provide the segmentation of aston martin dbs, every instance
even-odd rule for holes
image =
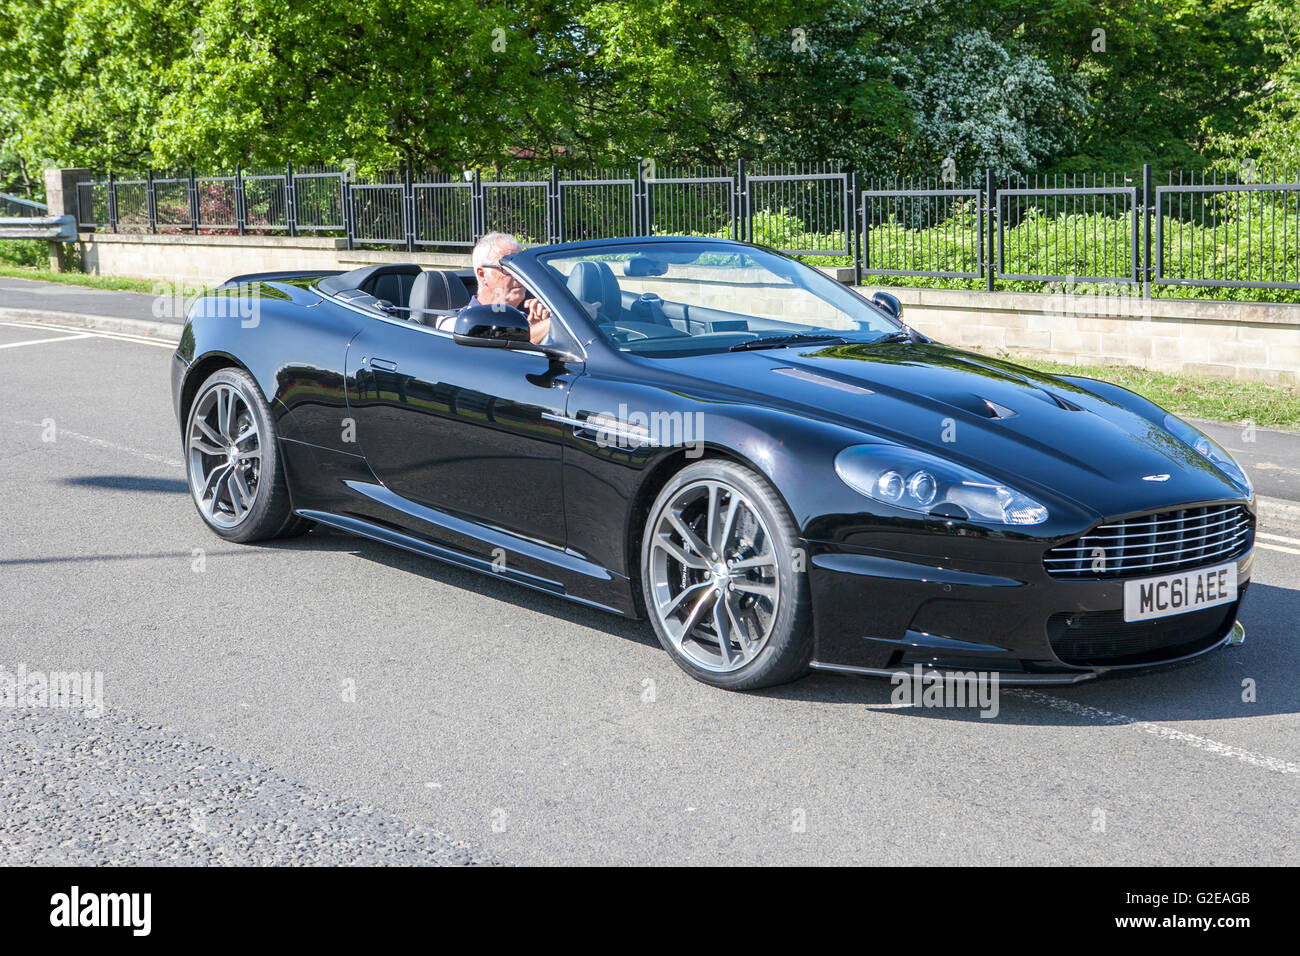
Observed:
[[[860,293],[816,269],[761,247],[717,239],[653,237],[533,247],[500,262],[554,317],[546,340],[533,344],[524,314],[504,305],[470,305],[474,274],[387,263],[340,273],[242,275],[192,305],[171,374],[193,503],[213,533],[241,543],[293,534],[315,525],[345,531],[623,615],[645,617],[675,662],[696,679],[735,690],[792,681],[814,668],[880,676],[919,664],[939,672],[993,671],[1005,682],[1065,682],[1190,658],[1244,637],[1236,617],[1251,575],[1256,507],[1251,482],[1229,453],[1193,426],[1122,387],[1073,376],[1044,374],[935,341],[904,323],[897,298]]]

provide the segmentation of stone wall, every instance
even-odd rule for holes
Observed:
[[[214,285],[237,275],[270,271],[347,270],[379,262],[414,262],[430,268],[468,268],[470,254],[413,253],[346,249],[345,238],[315,237],[107,233],[81,233],[78,245],[85,270],[93,274],[137,277],[182,285]]]
[[[1300,383],[1300,305],[1082,295],[1018,293],[890,288],[904,304],[904,317],[912,326],[946,343],[1076,364],[1121,364],[1241,380]]]

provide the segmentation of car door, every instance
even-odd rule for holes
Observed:
[[[448,334],[411,322],[375,317],[350,344],[346,361],[349,405],[360,448],[375,475],[389,491],[438,515],[414,508],[416,515],[443,526],[428,535],[482,556],[492,557],[501,532],[562,547],[565,540],[562,476],[562,425],[553,419],[564,413],[569,386],[581,367],[554,365],[539,353],[461,346]]]

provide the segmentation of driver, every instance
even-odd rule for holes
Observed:
[[[539,299],[530,297],[527,289],[500,265],[501,257],[522,251],[522,246],[513,235],[491,231],[480,238],[472,250],[472,263],[477,281],[477,292],[465,307],[501,304],[523,309],[530,324],[530,342],[541,345],[550,331],[551,313]],[[447,331],[452,331],[458,314],[439,319],[438,328]]]

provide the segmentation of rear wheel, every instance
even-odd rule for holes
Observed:
[[[191,496],[201,517],[215,533],[231,541],[249,542],[299,533],[310,524],[292,514],[273,421],[254,381],[243,369],[227,368],[216,371],[201,385],[191,405],[185,428],[185,457]]]
[[[759,474],[732,462],[711,459],[687,466],[667,483],[652,506],[643,537],[641,557],[642,588],[647,611],[660,642],[679,665],[696,679],[720,687],[741,690],[769,686],[797,679],[807,673],[812,648],[810,599],[804,566],[797,558],[801,545],[793,521],[779,496]]]

